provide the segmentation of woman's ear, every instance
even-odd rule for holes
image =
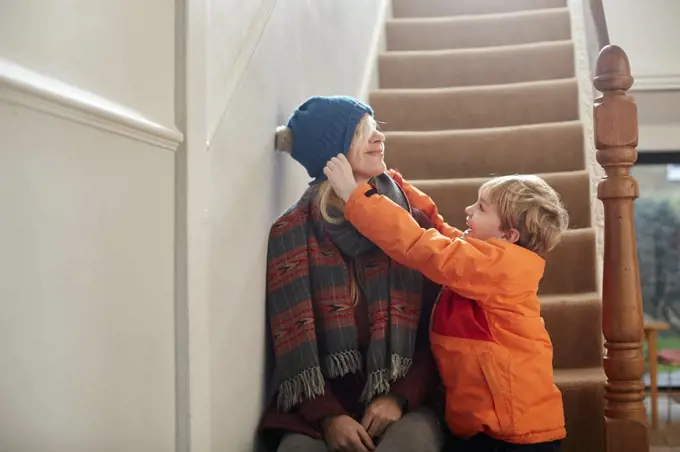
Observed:
[[[285,126],[279,126],[276,128],[275,141],[275,150],[282,152],[291,153],[293,145],[293,133],[291,129]]]
[[[520,234],[518,230],[513,228],[512,228],[504,234],[505,240],[506,240],[512,243],[516,243],[519,239],[520,238]]]

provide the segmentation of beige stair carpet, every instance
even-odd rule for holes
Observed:
[[[385,133],[389,147],[389,163],[399,169],[407,165],[410,177],[414,179],[433,179],[479,177],[500,174],[578,171],[585,167],[583,148],[583,129],[580,121],[565,121],[565,122],[478,129],[413,132],[394,131]]]
[[[411,183],[431,196],[439,207],[440,212],[450,223],[460,225],[465,224],[465,207],[476,202],[479,187],[490,178],[458,178],[456,179],[433,179],[419,180],[411,179]],[[590,181],[588,172],[584,170],[569,172],[540,174],[560,195],[568,210],[570,217],[571,228],[585,228],[590,227],[591,223],[590,207],[579,201],[584,197],[588,197],[590,193]],[[456,194],[455,198],[451,197],[452,192]]]
[[[505,12],[527,11],[539,9],[566,7],[566,0],[432,0],[421,2],[410,0],[393,0],[393,15],[396,17],[417,17],[475,15]]]
[[[453,17],[395,18],[386,23],[386,33],[388,50],[411,50],[420,51],[427,50],[468,48],[509,45],[547,41],[553,41],[571,39],[569,13],[567,8],[552,9],[473,16]]]
[[[569,40],[523,44],[507,46],[465,49],[419,51],[392,51],[383,53],[379,59],[380,87],[385,89],[392,88],[431,88],[457,86],[469,86],[568,78],[574,76],[573,43]]]
[[[541,174],[561,195],[571,216],[570,229],[561,244],[547,256],[546,272],[539,289],[543,316],[554,344],[554,380],[563,392],[568,436],[563,448],[565,452],[604,452],[604,416],[601,315],[601,301],[597,292],[596,232],[591,223],[590,177],[585,165],[583,128],[579,118],[578,87],[574,72],[574,53],[567,0],[393,0],[393,18],[386,23],[387,50],[378,57],[380,88],[371,93],[370,101],[386,135],[386,162],[434,198],[448,222],[464,228],[464,207],[474,202],[479,185],[493,175],[520,173]]]
[[[497,85],[433,88],[381,89],[370,94],[370,101],[384,130],[416,131],[497,127],[577,120],[579,116],[578,103],[578,90],[576,78]]]

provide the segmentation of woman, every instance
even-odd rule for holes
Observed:
[[[351,97],[311,97],[292,114],[287,127],[277,128],[277,149],[290,152],[314,180],[298,202],[272,225],[268,247],[267,296],[268,316],[275,353],[275,399],[262,418],[260,433],[268,447],[279,452],[369,452],[436,452],[442,448],[443,434],[436,415],[428,405],[438,387],[436,366],[430,352],[428,338],[429,313],[439,288],[419,274],[393,261],[343,219],[343,204],[325,179],[323,168],[331,158],[341,153],[347,156],[358,182],[371,182],[377,190],[411,212],[423,225],[426,221],[419,212],[413,212],[403,191],[386,170],[384,159],[384,135],[378,130],[370,107]]]

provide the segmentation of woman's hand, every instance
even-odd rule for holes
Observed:
[[[365,412],[361,424],[362,426],[372,438],[381,437],[389,425],[401,418],[403,414],[402,409],[397,402],[395,398],[389,395],[385,395],[375,399],[370,403]]]
[[[364,428],[360,424],[350,417],[345,415],[338,415],[325,420],[323,424],[324,439],[328,447],[331,452],[370,452],[374,450],[375,446],[371,438]]]
[[[323,171],[335,192],[342,200],[346,202],[350,196],[358,186],[358,185],[354,177],[353,171],[348,160],[343,154],[339,154],[337,157],[333,157],[327,164]]]

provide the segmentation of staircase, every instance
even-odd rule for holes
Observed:
[[[591,221],[590,176],[585,164],[583,127],[579,119],[578,89],[574,71],[574,51],[571,39],[569,11],[564,0],[393,0],[393,18],[386,23],[387,50],[379,56],[379,88],[371,93],[370,102],[387,137],[387,167],[399,169],[407,179],[432,196],[448,223],[464,228],[464,207],[475,202],[478,187],[490,176],[517,173],[537,173],[546,179],[561,195],[569,211],[571,229],[560,246],[551,253],[540,289],[542,313],[554,344],[554,377],[564,396],[568,438],[562,449],[567,452],[604,452],[604,375],[602,363],[601,299],[597,292],[596,233]]]

